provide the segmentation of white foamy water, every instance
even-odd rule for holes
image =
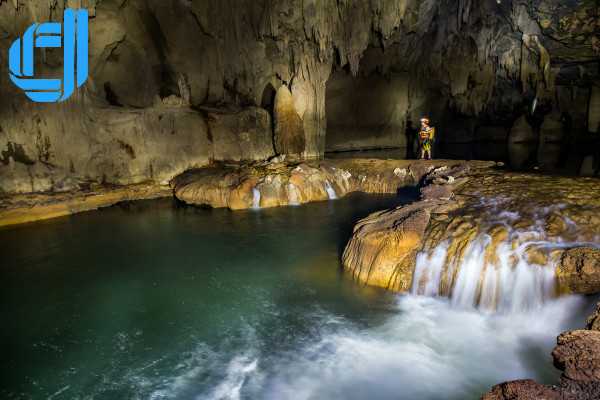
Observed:
[[[528,250],[535,249],[549,251],[555,249],[574,247],[582,245],[598,246],[592,243],[569,242],[560,237],[550,237],[545,230],[545,216],[565,208],[561,204],[533,211],[533,217],[536,222],[527,230],[517,230],[510,225],[522,217],[519,213],[504,209],[507,198],[481,198],[481,207],[487,211],[486,227],[504,225],[508,232],[508,238],[494,247],[491,235],[481,234],[468,244],[461,258],[448,254],[449,242],[443,242],[434,249],[420,253],[417,259],[411,294],[428,296],[449,296],[452,306],[462,308],[478,308],[485,311],[497,311],[503,313],[512,313],[538,309],[555,296],[557,292],[555,271],[557,265],[549,258],[544,266],[529,261]],[[571,234],[576,233],[577,228],[573,221],[563,218]]]
[[[213,400],[239,400],[241,397],[241,390],[246,380],[256,371],[258,363],[258,359],[245,356],[237,356],[231,361],[227,367],[227,371],[225,379],[220,383],[217,386],[209,398]]]
[[[507,314],[489,314],[470,309],[455,308],[447,299],[412,296],[399,297],[397,305],[388,319],[379,326],[360,328],[339,317],[323,317],[316,336],[306,336],[299,340],[295,349],[272,354],[254,334],[241,353],[231,355],[228,361],[223,353],[217,357],[196,356],[197,360],[205,358],[204,366],[193,363],[169,384],[173,392],[163,390],[151,398],[174,399],[186,394],[185,398],[225,400],[253,399],[282,400],[342,399],[423,400],[443,398],[447,400],[477,399],[495,383],[522,378],[548,379],[548,370],[552,370],[550,354],[558,334],[569,327],[574,311],[583,307],[584,301],[576,296],[552,300],[536,311]],[[220,378],[208,388],[195,384],[213,372]],[[539,368],[540,363],[548,368]]]
[[[556,291],[555,270],[553,265],[542,266],[528,263],[525,251],[533,242],[527,242],[513,249],[510,242],[500,243],[495,252],[497,263],[486,262],[486,251],[491,244],[491,236],[483,235],[469,244],[461,260],[447,260],[448,243],[441,244],[430,254],[423,253],[418,256],[413,283],[412,294],[434,296],[450,294],[452,305],[463,308],[474,307],[489,311],[514,312],[538,308],[553,297]],[[449,293],[444,293],[441,288],[443,284],[450,285]],[[544,245],[545,243],[534,243],[538,245]]]
[[[325,185],[326,191],[330,200],[334,200],[338,198],[334,188],[332,186],[330,182],[329,181],[325,181]]]
[[[260,205],[261,195],[260,191],[255,187],[252,189],[253,195],[253,199],[252,208],[255,209],[260,209]]]

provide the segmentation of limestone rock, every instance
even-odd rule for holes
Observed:
[[[111,206],[121,202],[148,199],[153,199],[172,196],[172,192],[169,187],[148,183],[134,185],[122,186],[109,186],[97,185],[74,192],[56,193],[39,193],[15,195],[3,200],[0,206],[0,226],[14,225],[55,218]]]
[[[275,148],[278,154],[295,155],[300,155],[304,152],[306,143],[303,123],[295,107],[292,95],[288,88],[283,84],[277,91],[275,98],[274,113],[274,118],[275,126],[274,130],[275,138]]]
[[[592,315],[587,319],[587,329],[591,330],[600,331],[600,303],[598,303],[596,309]]]
[[[409,116],[415,122],[426,113],[439,122],[460,114],[470,121],[467,130],[456,139],[448,132],[449,141],[469,140],[475,123],[498,127],[518,112],[533,94],[546,99],[560,98],[560,110],[571,112],[577,129],[597,126],[598,72],[594,62],[598,55],[598,31],[593,22],[596,10],[587,2],[536,1],[535,7],[526,7],[520,2],[443,2],[414,0],[344,1],[238,1],[234,6],[221,0],[190,1],[170,0],[110,0],[81,2],[52,0],[15,6],[18,1],[0,1],[1,54],[34,22],[61,20],[65,7],[82,5],[90,8],[90,79],[68,102],[51,105],[32,104],[5,76],[0,81],[0,108],[5,113],[0,131],[0,153],[9,152],[9,142],[22,147],[27,157],[23,167],[6,172],[9,161],[2,156],[0,188],[5,191],[52,190],[56,183],[66,179],[126,184],[150,180],[163,182],[184,169],[199,167],[222,158],[257,159],[266,153],[262,149],[234,146],[231,139],[238,136],[234,123],[218,119],[216,130],[227,129],[227,133],[211,143],[209,127],[213,122],[195,110],[217,106],[223,113],[260,106],[273,113],[270,94],[282,86],[291,90],[292,103],[287,96],[285,112],[279,120],[287,128],[277,129],[275,147],[278,152],[316,158],[323,155],[327,141],[327,85],[342,73],[361,88],[340,107],[342,115],[361,123],[344,137],[344,118],[333,118],[331,148],[400,146],[413,136],[404,125]],[[62,58],[48,51],[36,61],[36,73],[45,76],[61,76]],[[27,174],[31,161],[48,166],[48,172]],[[553,79],[553,70],[576,71]],[[500,137],[501,130],[495,129],[481,136]],[[588,112],[589,91],[596,82]],[[554,96],[558,90],[570,95]]]
[[[255,107],[232,112],[224,112],[216,110],[208,113],[208,125],[212,150],[211,155],[211,160],[230,161],[241,161],[264,160],[274,156],[274,151],[272,137],[271,118],[266,110]]]
[[[491,391],[483,396],[480,400],[566,400],[559,391],[528,379],[529,380],[521,380],[503,383],[493,387]]]
[[[423,237],[430,218],[430,210],[434,205],[422,202],[415,204],[374,214],[362,220],[355,226],[353,236],[344,251],[342,259],[345,269],[358,281],[365,284],[384,288],[395,291],[408,291],[412,282],[416,256],[423,244]]]
[[[562,255],[557,270],[557,277],[560,285],[574,293],[585,294],[594,294],[600,292],[600,249],[587,247],[580,247],[566,250]]]
[[[558,344],[552,354],[555,366],[563,372],[561,379],[561,386],[569,392],[578,392],[577,398],[593,399],[600,398],[600,331],[580,330],[577,331],[565,332],[558,337]]]
[[[518,119],[517,119],[512,128],[509,135],[509,142],[512,143],[533,142],[537,140],[537,136],[530,124],[527,121],[526,116],[522,116]]]

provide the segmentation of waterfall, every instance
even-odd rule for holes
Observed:
[[[529,242],[523,243],[514,248],[510,240],[497,244],[495,248],[489,235],[483,234],[467,245],[461,260],[459,255],[448,254],[449,243],[445,242],[437,246],[430,254],[422,253],[418,255],[412,289],[412,294],[430,296],[449,296],[452,305],[459,308],[475,307],[485,311],[516,312],[536,309],[555,296],[556,289],[555,276],[555,269],[552,265],[542,266],[528,262],[526,251],[532,246],[544,246],[550,244],[542,242]]]
[[[258,188],[254,187],[252,190],[253,194],[253,198],[252,207],[254,209],[260,209],[260,206],[261,194]]]
[[[330,200],[334,200],[337,199],[337,195],[334,189],[330,183],[329,181],[325,181],[325,185],[326,191]]]
[[[293,205],[295,206],[300,205],[300,196],[297,188],[294,184],[290,183],[289,183],[287,188],[288,190],[288,199],[289,205]]]

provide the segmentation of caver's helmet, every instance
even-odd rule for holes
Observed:
[[[429,124],[430,122],[429,118],[425,117],[424,117],[420,120],[423,124],[423,122]]]

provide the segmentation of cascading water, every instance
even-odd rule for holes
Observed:
[[[294,184],[290,183],[289,183],[287,188],[288,190],[288,198],[289,204],[295,206],[300,205],[300,196],[297,188]]]
[[[475,307],[485,311],[497,311],[502,313],[527,311],[537,309],[557,295],[556,266],[551,256],[541,261],[530,260],[531,252],[540,251],[548,255],[552,250],[578,245],[560,238],[550,238],[544,225],[545,217],[562,207],[560,206],[535,211],[533,215],[533,226],[524,230],[515,229],[511,226],[521,218],[520,213],[502,210],[503,198],[483,199],[482,204],[487,210],[487,227],[502,227],[507,232],[503,240],[493,238],[491,233],[481,233],[467,244],[464,251],[449,250],[453,243],[445,241],[429,251],[418,254],[411,293],[418,295],[450,297],[450,301],[453,306],[463,308]],[[568,229],[576,232],[577,226],[568,219],[563,218]]]
[[[338,198],[336,193],[334,189],[329,181],[325,181],[325,185],[326,191],[330,200],[334,200]]]
[[[412,294],[431,296],[449,295],[453,306],[464,308],[475,307],[488,311],[511,312],[525,311],[537,308],[555,296],[555,269],[551,266],[541,266],[527,262],[526,251],[533,243],[527,242],[513,249],[509,242],[501,243],[495,250],[495,262],[489,262],[489,253],[492,240],[489,235],[482,235],[468,245],[462,258],[458,260],[448,254],[448,242],[441,244],[430,254],[422,254],[418,256],[412,290]]]
[[[252,190],[253,194],[253,198],[252,207],[254,209],[260,209],[260,206],[261,194],[258,188],[254,187]]]

